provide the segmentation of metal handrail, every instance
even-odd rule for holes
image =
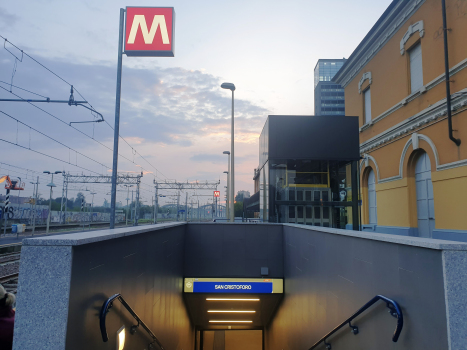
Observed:
[[[359,333],[358,327],[351,324],[352,320],[354,319],[378,301],[381,300],[385,301],[390,313],[393,317],[397,318],[397,324],[392,339],[393,342],[397,342],[403,327],[403,315],[401,310],[397,302],[386,297],[381,295],[377,295],[368,302],[356,312],[352,316],[335,328],[330,332],[313,345],[309,350],[315,349],[322,342],[326,345],[326,349],[331,349],[331,344],[327,342],[327,338],[328,338],[335,333],[341,328],[348,324],[352,331],[354,335]]]
[[[133,310],[123,298],[120,294],[115,294],[105,301],[101,309],[100,314],[100,328],[102,337],[104,342],[108,342],[108,337],[106,329],[106,316],[109,310],[113,306],[113,302],[116,300],[120,301],[121,303],[133,317],[138,323],[130,328],[130,333],[135,334],[138,327],[141,325],[144,330],[151,336],[153,342],[148,345],[149,349],[154,349],[153,344],[155,343],[159,346],[161,350],[164,350],[164,348],[160,342],[154,334],[148,327]]]

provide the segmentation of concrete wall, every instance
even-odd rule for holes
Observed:
[[[216,331],[204,331],[204,345],[202,350],[262,350],[262,330],[218,330]]]
[[[108,343],[103,343],[100,332],[98,315],[104,301],[113,294],[120,293],[160,340],[166,349],[191,349],[194,345],[194,333],[182,297],[185,224],[165,224],[148,227],[135,227],[47,237],[23,241],[23,252],[21,261],[17,311],[14,337],[14,349],[61,349],[116,349],[116,332],[123,324],[128,330],[134,322],[128,312],[117,301],[107,316]],[[146,349],[150,339],[140,327],[136,335],[126,334],[126,348],[137,349]]]
[[[269,278],[283,278],[283,253],[282,224],[229,223],[218,223],[200,224],[192,223],[187,226],[185,246],[185,277],[247,277],[252,278],[261,277],[261,267],[269,267]]]
[[[194,349],[194,330],[187,313],[182,294],[183,277],[259,277],[261,266],[269,266],[271,277],[284,278],[284,299],[264,334],[265,350],[307,349],[377,294],[382,294],[397,301],[404,312],[404,328],[397,345],[390,341],[397,321],[387,313],[385,304],[380,302],[354,321],[361,331],[358,335],[352,335],[347,327],[329,339],[334,349],[359,350],[373,349],[458,350],[467,348],[467,247],[465,243],[294,225],[268,224],[197,224],[173,223],[34,238],[23,240],[13,350],[115,349],[116,332],[123,324],[128,329],[134,322],[117,301],[107,317],[109,343],[103,343],[100,335],[98,314],[104,301],[113,294],[120,293],[155,333],[167,349]],[[147,349],[148,339],[140,328],[135,336],[127,333],[127,349]]]
[[[397,301],[404,312],[404,326],[397,346],[391,340],[396,324],[396,319],[390,316],[384,303],[380,302],[354,321],[361,333],[354,336],[347,326],[329,339],[333,349],[361,350],[368,349],[401,349],[422,350],[465,349],[467,332],[465,296],[467,292],[467,245],[438,240],[352,232],[322,228],[309,228],[297,225],[284,225],[284,262],[285,296],[273,320],[265,332],[265,350],[309,349],[313,344],[352,314],[377,294],[381,294]],[[450,256],[456,256],[450,264]],[[323,344],[318,349],[325,349]]]

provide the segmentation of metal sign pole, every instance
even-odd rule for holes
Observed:
[[[119,133],[120,109],[121,86],[122,64],[122,53],[124,18],[125,10],[121,8],[120,11],[119,39],[118,48],[117,80],[116,93],[115,117],[114,134],[113,160],[112,173],[111,201],[110,224],[110,229],[114,229],[115,225],[116,196],[117,192],[117,179],[118,157]]]

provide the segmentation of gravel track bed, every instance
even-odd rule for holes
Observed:
[[[8,264],[6,265],[0,266],[0,276],[4,276],[16,273],[20,272],[19,271],[19,262],[15,262],[15,263]]]
[[[0,263],[3,263],[11,261],[19,260],[20,256],[19,252],[18,254],[7,256],[1,256],[0,254]]]

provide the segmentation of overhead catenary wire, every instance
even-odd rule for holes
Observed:
[[[44,98],[46,99],[49,97],[44,96],[34,92],[28,90],[15,85],[13,85],[11,84],[0,80],[0,83],[7,84],[5,85],[10,85],[16,88],[27,92]]]
[[[113,149],[94,138],[84,132],[73,126],[69,124],[60,118],[49,112],[31,102],[16,94],[1,86],[0,85],[0,89],[2,89],[25,101],[36,108],[64,124],[73,129],[84,135],[90,139],[96,142],[110,151],[113,152]],[[124,159],[136,165],[136,163],[123,155],[119,153],[118,154],[119,156]],[[147,170],[140,166],[143,171]],[[71,165],[73,163],[67,162]],[[152,172],[148,171],[146,172],[150,173]]]
[[[29,128],[46,137],[63,146],[92,161],[100,165],[107,167],[108,166],[104,164],[80,152],[68,146],[48,135],[32,127],[27,124],[8,114],[3,111],[0,110],[0,114],[1,113],[21,124]],[[18,140],[16,142],[18,145]]]
[[[42,155],[58,161],[71,165],[90,172],[94,173],[99,175],[100,173],[94,171],[74,164],[62,159],[58,158],[30,148],[17,144],[14,143],[10,141],[0,138],[0,141],[16,146],[35,153],[40,154]]]
[[[21,51],[23,55],[27,56],[29,58],[51,73],[62,81],[70,86],[73,85],[59,75],[54,72],[36,59],[22,50],[6,38],[0,35],[0,37],[17,49]],[[169,178],[165,175],[144,157],[119,134],[119,137],[146,162],[154,169],[157,171],[156,175],[153,174],[154,177],[157,178],[157,173],[159,173],[167,179]],[[74,86],[74,90],[83,100],[87,101],[87,99],[82,95],[78,89]],[[94,138],[86,134],[78,129],[73,127],[74,129],[78,131],[97,142]],[[125,157],[120,154],[118,155],[134,164],[135,164],[134,160],[132,161]],[[113,130],[115,129],[106,121],[107,125]],[[91,103],[87,102],[88,105],[94,109]],[[30,103],[37,108],[42,109],[35,105]],[[62,119],[56,118],[61,121],[65,123]],[[110,148],[104,145],[107,149],[111,150]],[[47,112],[45,112],[52,116],[54,116]],[[5,90],[12,93],[6,89]],[[98,142],[102,145],[104,144]],[[22,98],[16,95],[15,96]]]

